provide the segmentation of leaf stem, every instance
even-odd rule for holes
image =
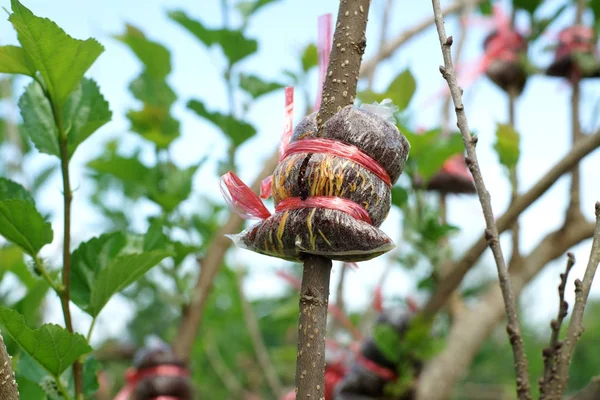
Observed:
[[[36,268],[42,276],[48,283],[53,290],[57,293],[57,295],[61,296],[64,289],[61,285],[56,283],[45,268],[43,264],[39,259],[37,255],[33,257],[34,263]]]
[[[90,342],[92,333],[95,326],[97,320],[97,316],[95,317],[93,317],[91,324],[88,331],[87,338],[88,343]]]
[[[60,377],[56,377],[55,381],[56,381],[58,389],[61,394],[65,400],[71,400],[71,398],[68,393],[66,389],[60,380]]]

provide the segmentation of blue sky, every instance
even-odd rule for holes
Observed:
[[[35,14],[51,18],[75,38],[96,37],[106,49],[87,74],[98,82],[113,111],[114,119],[80,147],[72,162],[73,186],[78,187],[74,205],[74,234],[77,243],[101,233],[100,221],[84,199],[89,190],[85,185],[85,162],[97,155],[105,141],[117,137],[124,138],[122,152],[130,151],[141,143],[135,135],[129,132],[125,112],[136,104],[126,88],[140,70],[140,65],[127,48],[110,36],[124,32],[126,22],[141,29],[151,38],[171,49],[173,70],[168,80],[180,98],[173,111],[182,124],[182,137],[175,142],[171,154],[180,166],[188,166],[210,153],[212,161],[195,176],[194,193],[210,193],[219,200],[216,161],[226,153],[227,142],[215,128],[185,110],[185,102],[191,98],[201,98],[213,109],[227,109],[225,87],[219,73],[225,61],[218,50],[205,48],[166,16],[167,11],[180,10],[212,27],[222,24],[220,1],[126,0],[83,1],[79,0],[23,0]],[[527,190],[570,148],[569,88],[556,78],[533,77],[518,102],[517,129],[522,133],[519,175],[521,191]],[[248,35],[259,40],[259,52],[241,64],[240,69],[274,80],[282,77],[281,70],[297,68],[299,51],[308,43],[316,41],[318,16],[329,11],[336,17],[338,1],[329,0],[283,0],[261,9],[249,26]],[[492,148],[496,123],[507,120],[506,98],[487,79],[482,78],[465,90],[464,98],[471,128],[479,134],[478,155],[496,216],[507,207],[510,192],[506,177]],[[377,89],[384,88],[392,78],[406,67],[410,67],[418,82],[417,92],[410,107],[416,124],[432,127],[439,122],[440,103],[423,104],[444,83],[438,71],[441,58],[436,30],[433,26],[405,46],[378,69],[374,84]],[[277,146],[283,123],[283,90],[267,96],[250,111],[250,120],[258,129],[257,136],[242,146],[238,153],[239,176],[249,183],[261,168],[261,163]],[[563,178],[522,216],[522,246],[524,251],[533,248],[543,234],[561,225],[567,202],[568,178]],[[548,321],[555,311],[558,274],[565,264],[562,259],[546,268],[522,297],[534,322]],[[252,268],[246,287],[251,295],[276,295],[284,285],[273,273],[275,268],[285,267],[285,262],[236,249],[229,255],[234,259],[244,258]],[[477,197],[451,198],[449,205],[449,221],[464,230],[452,240],[458,251],[467,248],[482,232],[483,222]],[[387,262],[385,256],[360,264],[360,269],[349,273],[345,294],[346,302],[355,308],[366,303]],[[389,38],[431,15],[430,1],[397,2],[390,17]],[[600,199],[596,173],[600,157],[596,152],[582,164],[582,202],[585,215],[591,219],[595,201]],[[411,272],[393,268],[383,291],[390,295],[408,295],[415,287],[416,279]],[[374,55],[379,36],[382,0],[372,0],[365,59]],[[130,314],[120,299],[114,299],[100,317],[96,338],[118,332],[122,324],[102,324],[114,311],[126,318]],[[599,86],[595,81],[583,86],[582,107],[583,128],[590,130]],[[45,210],[61,208],[61,182],[56,175],[43,192],[38,204]],[[479,56],[485,28],[472,26],[463,58],[466,62]],[[44,255],[53,259],[59,253],[62,213],[55,214],[55,242],[44,250]],[[582,276],[589,253],[588,242],[574,249],[578,262],[571,276]],[[394,209],[382,227],[394,240],[399,237],[400,214]],[[496,276],[492,258],[487,254],[471,276]],[[0,22],[0,39],[3,45],[16,43],[16,36],[9,22],[4,19]],[[49,156],[40,155],[27,161],[26,168],[30,171],[53,162]],[[540,51],[545,42],[530,51],[542,65],[547,65],[551,56]],[[49,320],[59,322],[58,302],[51,299]],[[455,18],[447,18],[447,32],[456,37],[458,30]],[[90,319],[76,311],[77,326],[86,329]],[[559,2],[547,1],[542,13],[552,11]],[[572,20],[572,13],[565,13],[557,27]],[[153,161],[152,149],[146,145],[144,155],[149,162]],[[340,268],[335,264],[332,285],[336,284]],[[145,229],[141,218],[133,228],[141,232]],[[503,248],[510,250],[509,236],[502,239]],[[200,206],[192,201],[185,206],[189,209]],[[143,208],[150,213],[156,210],[151,204]],[[297,99],[297,111],[305,106]],[[597,283],[592,293],[599,293]],[[313,73],[313,87],[317,80]]]

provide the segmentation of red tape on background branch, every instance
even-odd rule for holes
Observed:
[[[370,171],[391,187],[391,180],[385,169],[376,161],[357,147],[355,146],[331,139],[320,138],[318,139],[306,139],[294,142],[289,145],[285,153],[283,158],[295,153],[320,153],[333,155],[345,158],[357,163]]]

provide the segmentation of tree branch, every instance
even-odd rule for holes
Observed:
[[[236,283],[242,306],[245,322],[255,350],[258,361],[268,384],[273,394],[277,398],[283,394],[283,389],[275,368],[271,361],[265,344],[263,340],[258,321],[250,303],[248,302],[243,289],[242,272],[236,272]]]
[[[418,34],[424,31],[434,23],[434,18],[430,17],[423,20],[414,26],[406,30],[381,46],[379,52],[374,56],[364,62],[360,70],[360,75],[366,77],[370,76],[379,64],[392,56],[398,48]],[[483,2],[485,0],[460,0],[445,8],[442,12],[443,16],[451,15],[458,12],[467,4],[477,5]]]
[[[600,146],[600,130],[594,134],[586,137],[581,140],[532,187],[527,192],[520,195],[496,222],[500,234],[510,228],[520,214],[544,194],[561,176],[569,171],[582,159]],[[441,309],[449,295],[458,287],[467,273],[475,264],[486,248],[485,232],[454,265],[449,275],[443,277],[436,291],[428,301],[423,310],[425,314],[432,315]]]
[[[583,323],[583,315],[591,287],[600,259],[600,201],[595,204],[596,224],[589,261],[582,281],[575,279],[575,301],[566,336],[558,353],[557,359],[556,372],[553,376],[553,379],[549,385],[549,390],[550,398],[560,398],[566,388],[569,376],[569,368],[574,350],[578,341],[584,330]]]
[[[15,378],[15,376],[12,365],[12,358],[7,352],[3,337],[0,331],[0,399],[7,400],[19,400],[19,396],[18,387]]]
[[[568,260],[565,272],[560,274],[560,283],[558,287],[559,297],[559,302],[558,315],[556,319],[551,321],[551,336],[549,346],[543,350],[544,374],[539,383],[541,399],[544,399],[546,394],[548,394],[548,384],[553,379],[552,376],[556,371],[556,362],[559,349],[562,344],[559,339],[560,330],[564,319],[568,313],[568,303],[564,300],[565,296],[565,289],[570,271],[575,263],[575,259],[573,253],[567,253]]]
[[[379,47],[378,51],[380,54],[382,50],[386,41],[389,24],[389,17],[390,17],[393,4],[393,0],[386,0],[382,5],[382,14]],[[369,89],[372,88],[374,78],[377,65],[375,63],[374,67],[369,70],[369,74],[362,76],[367,78],[368,86]],[[361,73],[363,72],[361,69]]]
[[[499,240],[499,235],[492,209],[490,196],[487,190],[479,167],[475,148],[476,138],[472,137],[462,102],[462,92],[457,83],[452,61],[450,48],[452,43],[452,37],[447,39],[439,0],[432,0],[436,26],[442,50],[444,61],[444,67],[439,67],[448,84],[455,107],[457,118],[457,124],[461,132],[467,153],[466,161],[474,178],[476,188],[481,203],[486,224],[486,234],[489,245],[493,253],[497,268],[499,279],[508,319],[507,331],[513,350],[517,380],[517,394],[520,400],[527,400],[531,398],[529,384],[529,378],[527,358],[525,353],[518,315],[516,301]]]
[[[324,399],[325,351],[326,328],[331,267],[331,260],[320,256],[305,255],[301,293],[300,291],[298,346],[295,381],[296,385],[296,398],[301,399]],[[340,0],[336,26],[326,77],[322,90],[322,103],[317,115],[317,136],[321,136],[325,123],[343,107],[354,103],[362,58],[366,45],[365,34],[370,4],[370,0]]]
[[[241,228],[244,221],[241,217],[234,213],[230,213],[228,220],[215,234],[204,256],[199,276],[191,297],[190,303],[183,314],[177,334],[173,344],[174,351],[178,358],[188,361],[199,328],[207,298],[212,288],[214,278],[218,273],[223,263],[223,259],[232,242],[223,235],[228,234],[234,234]],[[271,157],[264,162],[264,167],[251,186],[253,191],[259,192],[261,181],[273,172],[279,159],[279,154],[276,150]]]
[[[569,399],[571,400],[595,400],[600,398],[600,377],[595,377],[587,386],[574,396]]]
[[[505,315],[503,300],[498,284],[494,283],[481,297],[479,302],[473,307],[460,314],[453,325],[448,336],[446,348],[427,364],[419,379],[417,400],[446,400],[452,395],[452,389],[468,368],[482,344]],[[584,220],[578,220],[569,222],[559,229],[546,235],[531,252],[518,263],[511,264],[509,269],[516,297],[531,279],[545,266],[550,262],[562,256],[568,249],[593,235],[595,224]]]

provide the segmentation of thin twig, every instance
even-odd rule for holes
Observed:
[[[213,338],[210,339],[204,338],[204,349],[207,359],[211,365],[212,368],[230,393],[236,397],[234,398],[239,398],[244,391],[244,388],[235,375],[226,364],[219,352],[218,347]]]
[[[19,394],[14,372],[12,365],[12,358],[7,352],[3,337],[0,331],[0,399],[5,400],[19,400]]]
[[[571,119],[572,141],[574,147],[582,138],[579,113],[580,95],[580,79],[576,78],[572,82],[571,111]],[[573,167],[571,174],[570,197],[567,215],[570,218],[576,218],[581,216],[580,203],[580,172],[579,163]]]
[[[474,178],[476,188],[481,203],[486,225],[486,234],[488,243],[493,253],[498,272],[499,280],[504,300],[508,320],[507,331],[513,350],[517,380],[517,394],[520,400],[531,399],[529,383],[528,365],[522,337],[515,298],[499,240],[499,236],[492,209],[490,196],[485,186],[475,151],[476,138],[472,138],[461,97],[462,92],[457,83],[451,55],[452,37],[448,38],[446,34],[439,0],[432,0],[436,26],[438,33],[444,60],[444,66],[440,70],[449,87],[455,107],[457,118],[457,124],[461,132],[467,153],[466,161]]]
[[[238,292],[242,306],[245,322],[255,350],[257,358],[267,382],[273,394],[277,398],[283,394],[283,388],[277,373],[276,369],[271,361],[259,327],[258,320],[251,305],[246,298],[243,288],[243,280],[242,271],[236,272],[236,281]]]
[[[479,297],[479,301],[458,315],[450,329],[446,342],[446,347],[431,360],[427,364],[420,376],[417,394],[417,400],[448,400],[452,394],[452,389],[465,374],[485,340],[494,332],[495,328],[506,316],[502,295],[498,283],[494,283]],[[532,251],[519,262],[510,265],[509,270],[512,280],[514,289],[517,296],[532,279],[550,262],[561,257],[572,247],[593,236],[595,223],[584,220],[566,221],[561,227],[545,235]]]
[[[578,279],[575,280],[575,302],[566,335],[557,357],[556,373],[555,373],[549,387],[550,398],[560,398],[566,388],[569,376],[569,368],[574,350],[578,341],[584,330],[583,323],[583,315],[589,294],[598,265],[600,262],[600,201],[595,204],[596,224],[589,261],[582,281]]]
[[[430,17],[423,20],[414,26],[402,32],[383,45],[378,53],[370,59],[364,61],[360,70],[361,76],[369,76],[372,72],[379,64],[392,56],[398,48],[405,44],[408,41],[434,24],[434,18]],[[450,15],[459,12],[467,2],[474,5],[481,4],[484,0],[464,0],[462,1],[458,1],[445,8],[442,12],[444,16]]]
[[[511,228],[512,240],[512,250],[511,259],[520,260],[520,225],[517,217]],[[516,164],[509,172],[509,176],[511,187],[511,205],[515,202],[518,197],[519,184]],[[517,96],[511,86],[508,91],[509,124],[514,130],[516,121],[515,114],[515,104]]]
[[[336,288],[336,300],[335,307],[339,310],[341,314],[345,314],[344,313],[345,304],[343,296],[344,285],[347,271],[350,268],[345,265],[343,265],[341,270],[339,279]],[[332,339],[335,335],[335,334],[343,325],[340,320],[334,318],[331,322],[331,326],[328,335]]]
[[[563,175],[571,170],[581,160],[600,146],[600,130],[594,134],[585,137],[580,141],[558,162],[525,193],[517,197],[510,207],[496,221],[497,228],[500,234],[509,229],[521,213],[538,199]],[[467,273],[475,264],[487,247],[485,232],[464,254],[453,266],[450,275],[444,276],[436,290],[423,309],[423,313],[433,315],[444,305],[448,297],[460,284]]]
[[[571,400],[596,400],[600,398],[600,377],[594,377],[588,385],[574,396],[569,399]]]
[[[565,272],[560,274],[560,283],[558,287],[559,299],[559,305],[557,318],[551,321],[551,336],[549,346],[543,350],[544,370],[544,374],[539,383],[539,387],[541,396],[540,399],[544,399],[547,392],[547,386],[551,379],[553,372],[556,372],[556,357],[562,344],[559,340],[559,335],[563,320],[567,315],[569,306],[565,299],[565,289],[570,271],[575,263],[575,259],[573,253],[567,253],[568,259]]]
[[[381,53],[386,41],[391,13],[393,2],[395,0],[382,0],[385,1],[382,5],[380,37],[379,46],[378,52]],[[373,88],[372,87],[374,78],[377,66],[377,63],[373,68],[369,70],[369,74],[366,75],[369,89]]]

